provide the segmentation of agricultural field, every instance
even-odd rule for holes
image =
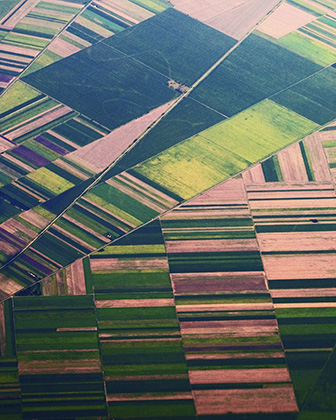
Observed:
[[[105,248],[103,252],[94,254],[90,258],[91,277],[97,312],[98,328],[109,412],[110,418],[144,418],[148,417],[182,419],[193,419],[195,411],[182,344],[169,275],[168,261],[159,222],[157,221],[131,234],[125,239]]]
[[[332,180],[322,133],[331,133],[332,126],[327,130],[311,135],[246,172],[243,176],[246,185],[249,204],[262,257],[263,264],[274,306],[283,345],[299,408],[312,407],[311,398],[317,392],[319,376],[328,369],[326,364],[335,343],[334,319],[335,315],[335,289],[333,268],[335,256],[334,234],[335,224],[335,191]],[[318,406],[315,415],[320,409],[329,411]]]
[[[198,87],[190,96],[197,100],[229,117],[284,89],[314,73],[321,70],[321,66],[292,52],[285,48],[258,35],[253,33],[203,82]]]
[[[195,1],[185,0],[170,0],[175,8],[212,27],[236,39],[240,39],[258,24],[264,17],[269,12],[278,5],[279,0],[233,0],[224,2],[217,0],[206,2],[199,0]]]
[[[22,413],[25,418],[32,418],[36,416],[50,417],[54,415],[61,416],[81,416],[96,415],[104,416],[106,412],[106,405],[98,346],[97,324],[92,296],[49,296],[37,298],[31,297],[16,297],[13,302],[14,310],[15,334],[18,364],[18,369],[22,399]]]
[[[23,78],[24,81],[111,129],[118,127],[177,97],[179,93],[168,86],[168,81],[172,79],[184,85],[190,85],[209,67],[231,47],[235,44],[234,40],[203,25],[178,12],[168,9],[168,10],[131,28],[60,61],[44,69],[30,74]],[[164,37],[165,41],[157,51],[156,40]],[[173,22],[179,30],[167,31],[167,27],[171,26]],[[202,34],[200,43],[194,35],[198,33]],[[181,34],[183,26],[184,40],[181,45]],[[79,70],[81,75],[80,83],[77,82]],[[136,51],[136,60],[132,57]],[[153,94],[147,95],[149,89]]]
[[[144,1],[144,2],[129,0],[98,0],[89,4],[71,23],[57,38],[53,40],[43,52],[26,71],[25,74],[31,73],[40,69],[90,46],[103,39],[111,36],[139,23],[170,7],[170,3],[165,0]]]
[[[202,132],[198,135],[136,166],[135,170],[186,199],[211,187],[225,179],[244,169],[249,165],[265,157],[270,153],[287,145],[318,127],[315,123],[275,104],[274,102],[266,100],[228,120],[222,122]],[[194,183],[195,176],[199,179],[198,184]]]
[[[336,0],[230,0],[224,1],[152,0],[24,0],[0,9],[0,70],[0,89],[0,213],[0,420],[318,420],[335,418],[336,262],[336,147],[335,56]]]
[[[186,97],[173,109],[138,143],[128,153],[124,155],[118,163],[117,168],[113,168],[110,173],[112,177],[113,171],[126,170],[139,163],[159,153],[204,130],[209,127],[218,123],[226,118],[225,116],[188,97]]]
[[[190,382],[198,416],[253,413],[296,412],[297,408],[279,336],[272,301],[263,276],[263,268],[249,209],[243,181],[240,177],[226,182],[162,217],[161,222],[165,240],[178,317],[180,324],[183,346],[188,367]],[[252,399],[253,403],[246,407],[244,403],[245,399]],[[272,397],[276,391],[277,399]]]
[[[18,6],[1,18],[0,27],[4,32],[0,40],[0,91],[4,90],[44,49],[50,42],[74,17],[85,5],[85,1],[53,0],[39,1],[32,0],[19,2]]]

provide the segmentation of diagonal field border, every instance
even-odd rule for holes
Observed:
[[[95,178],[93,182],[71,203],[55,218],[31,241],[19,252],[4,264],[0,269],[0,271],[7,267],[26,251],[34,243],[68,210],[87,192],[97,185],[104,176],[112,168],[121,160],[123,156],[129,152],[137,143],[141,141],[144,136],[150,131],[173,109],[186,97],[204,80],[234,51],[235,51],[244,40],[272,13],[284,2],[284,0],[280,0],[274,8],[270,11],[241,39],[202,75],[188,90],[175,100],[173,104],[150,126],[116,159]]]

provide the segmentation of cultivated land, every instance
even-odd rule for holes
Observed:
[[[332,419],[335,415],[334,392],[336,328],[335,242],[336,116],[335,100],[335,0],[290,0],[282,3],[250,0],[188,2],[184,0],[99,0],[95,1],[29,0],[20,3],[0,20],[0,88],[6,90],[0,99],[0,420],[92,419],[205,420]],[[275,13],[265,16],[273,6]]]

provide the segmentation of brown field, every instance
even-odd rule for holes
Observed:
[[[2,156],[11,162],[12,162],[15,164],[19,165],[19,167],[21,167],[25,169],[29,172],[31,172],[35,170],[35,168],[32,168],[32,167],[7,153],[3,153]],[[6,150],[7,150],[10,148],[8,147]],[[9,147],[12,148],[12,147],[13,146]]]
[[[189,393],[175,393],[168,395],[161,395],[157,396],[150,394],[141,395],[137,394],[136,395],[132,394],[124,394],[116,396],[115,394],[107,395],[107,401],[147,401],[151,401],[160,400],[158,401],[167,400],[181,400],[192,399],[192,395]],[[122,377],[121,380],[140,380],[152,379],[152,377],[131,377],[131,379],[128,379],[128,377]],[[158,377],[158,379],[165,379],[164,376],[166,375],[161,375],[164,377]],[[171,375],[166,379],[172,379]]]
[[[49,222],[50,221],[33,210],[29,210],[24,212],[23,211],[20,215],[20,218],[24,220],[41,229],[45,227]]]
[[[289,382],[291,381],[288,370],[285,368],[258,368],[252,369],[232,369],[200,370],[201,371],[193,370],[189,371],[190,382],[192,385],[197,384],[221,384],[225,383],[229,384],[242,383],[272,383]]]
[[[204,311],[208,312],[217,311],[252,311],[269,310],[273,310],[273,303],[243,303],[241,304],[201,304],[193,305],[195,304],[185,305],[176,305],[176,309],[178,313],[189,312],[199,312]]]
[[[0,274],[0,297],[1,299],[5,299],[22,289],[22,286],[15,282],[5,275],[1,273]]]
[[[43,126],[54,120],[59,118],[73,111],[65,106],[61,105],[57,105],[56,107],[41,114],[40,114],[38,118],[32,117],[33,121],[29,122],[29,120],[22,124],[17,128],[12,130],[5,136],[11,140],[15,139],[38,128]]]
[[[167,261],[165,257],[161,258],[152,258],[144,259],[146,258],[138,259],[133,258],[127,259],[111,258],[107,258],[91,259],[90,262],[92,271],[118,270],[129,270],[164,269],[168,269],[168,265]]]
[[[308,279],[329,278],[336,277],[336,254],[320,254],[317,252],[314,254],[284,255],[263,255],[263,263],[268,280],[283,279]]]
[[[41,374],[51,374],[74,373],[101,373],[100,359],[82,359],[78,360],[72,359],[68,360],[64,359],[62,360],[47,360],[43,361],[39,360],[19,362],[18,367],[19,375],[30,374],[28,375]]]
[[[330,297],[336,296],[336,288],[316,288],[312,289],[288,289],[272,290],[271,293],[273,298],[290,297],[298,297],[296,296],[305,297],[323,297],[332,296]]]
[[[53,163],[62,169],[81,179],[81,180],[85,180],[89,178],[89,176],[88,174],[83,172],[76,168],[72,165],[59,158],[60,159],[55,160]]]
[[[267,336],[278,333],[278,329],[276,320],[233,320],[231,321],[198,321],[180,322],[180,326],[182,335],[204,335],[213,334],[234,337],[250,337]]]
[[[239,175],[239,177],[232,179],[218,185],[206,192],[197,197],[192,200],[192,204],[195,205],[205,204],[209,205],[218,204],[218,205],[229,204],[235,203],[236,204],[240,203],[245,204],[247,199],[244,184],[242,179]]]
[[[316,17],[302,10],[284,2],[283,2],[278,9],[259,26],[257,29],[277,39],[299,28],[316,19]]]
[[[68,155],[69,158],[74,157],[92,165],[96,170],[96,172],[100,172],[122,154],[133,142],[139,136],[144,132],[146,128],[150,125],[163,113],[167,110],[172,103],[171,101],[153,110],[147,114],[120,127],[104,137],[93,142],[75,151]]]
[[[314,197],[310,197],[310,199],[295,199],[287,200],[286,198],[282,199],[272,200],[266,201],[262,200],[258,201],[250,201],[250,205],[252,210],[257,209],[291,209],[312,208],[316,209],[330,207],[336,207],[336,198],[327,199],[323,199],[314,200]],[[330,194],[326,194],[327,196]]]
[[[278,0],[228,0],[224,1],[220,0],[170,0],[176,9],[181,11],[202,22],[234,38],[239,39],[255,26],[264,16],[270,10],[280,1]]]
[[[36,232],[28,227],[22,224],[17,220],[15,218],[11,218],[1,224],[1,228],[6,230],[9,233],[13,235],[17,235],[19,239],[23,239],[22,237],[22,233],[26,234],[25,235],[24,240],[27,240],[27,237],[32,238],[36,236]]]
[[[314,173],[314,177],[315,181],[331,181],[331,177],[328,164],[324,150],[321,143],[321,133],[317,132],[305,138],[304,142],[308,148],[310,155],[310,159],[312,167]]]
[[[67,285],[68,295],[86,295],[85,275],[83,266],[83,262],[81,259],[76,261],[65,269]]]
[[[117,300],[97,300],[95,304],[96,308],[118,308],[139,307],[161,307],[174,306],[174,299],[119,299]]]
[[[0,136],[0,153],[4,152],[5,151],[14,147],[15,145],[9,141],[7,141],[4,137]]]
[[[243,172],[242,175],[244,182],[246,185],[253,184],[263,184],[265,183],[265,179],[261,164],[257,164],[257,165]]]
[[[166,241],[166,248],[168,253],[177,253],[200,252],[224,252],[247,251],[258,250],[256,239],[219,239],[215,240],[194,240]]]
[[[192,391],[196,406],[196,411],[198,415],[216,415],[231,413],[271,413],[294,412],[298,411],[294,393],[292,386],[280,387],[275,387],[260,389],[244,389],[222,390],[208,390]]]
[[[234,359],[238,359],[259,358],[284,358],[284,352],[269,352],[261,353],[263,352],[253,353],[231,353],[208,354],[186,354],[185,356],[186,360],[213,360]]]
[[[311,302],[307,303],[282,303],[274,304],[275,308],[326,308],[331,307],[336,308],[336,302]],[[301,294],[298,295],[301,297]]]
[[[299,144],[296,143],[282,151],[277,154],[284,182],[308,182],[308,178],[304,162],[300,148]]]
[[[178,274],[172,273],[171,276],[174,292],[176,295],[182,294],[219,293],[250,292],[258,292],[266,290],[265,279],[263,273],[248,272],[236,273],[216,272],[218,273],[196,273]]]
[[[258,241],[262,252],[271,252],[294,251],[329,251],[336,250],[336,231],[327,231],[325,232],[288,232],[284,233],[280,232],[264,233],[257,233]],[[293,231],[296,225],[293,223]]]
[[[279,3],[279,0],[252,0],[233,8],[225,13],[218,15],[204,21],[208,25],[236,39],[239,39],[246,35],[257,23],[261,21],[270,10]]]
[[[81,49],[77,47],[70,43],[65,41],[58,37],[48,46],[48,50],[64,58],[77,52]]]

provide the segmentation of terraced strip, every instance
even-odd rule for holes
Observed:
[[[187,370],[169,275],[168,263],[159,222],[155,221],[120,240],[114,245],[105,247],[103,251],[93,254],[90,259],[91,279],[94,292],[97,314],[100,344],[110,418],[131,419],[145,418],[150,419],[194,419],[195,412],[190,387]]]
[[[222,418],[234,414],[238,416],[253,414],[260,416],[275,413],[293,413],[298,411],[280,339],[272,301],[265,282],[262,264],[249,210],[243,181],[240,177],[223,183],[167,214],[161,220],[167,251],[177,311],[197,415]]]
[[[0,41],[0,92],[4,90],[38,55],[75,15],[79,13],[85,2],[80,1],[56,0],[37,1],[31,0],[26,2],[22,2],[20,6],[2,20],[1,27],[8,31]]]
[[[99,0],[91,2],[89,6],[81,13],[71,23],[57,38],[53,40],[43,52],[26,71],[25,75],[29,74],[77,52],[94,44],[141,22],[170,7],[170,3],[164,0],[156,0],[149,2],[143,2],[128,0]]]
[[[318,418],[318,416],[322,416],[327,420],[333,419],[336,409],[333,397],[334,393],[334,380],[333,380],[335,373],[335,348],[334,348],[327,361],[321,374],[320,375],[316,384],[309,396],[301,413],[299,419],[311,419]]]
[[[249,171],[244,178],[247,186],[249,202],[263,261],[285,351],[299,406],[303,406],[335,343],[336,338],[333,327],[335,312],[335,288],[333,271],[335,256],[334,236],[336,196],[321,143],[321,134],[310,136],[295,147],[291,147],[276,156],[283,182],[277,182],[271,174],[269,164],[266,172],[262,166]]]
[[[93,300],[92,296],[65,296],[41,297],[18,297],[14,299],[15,335],[16,339],[19,377],[22,393],[22,417],[27,419],[44,417],[59,419],[69,417],[83,417],[102,416],[106,415],[106,408],[105,397],[98,345],[97,326]]]
[[[140,191],[142,179],[148,185],[174,199],[176,204],[197,194],[246,168],[249,164],[265,157],[276,149],[283,147],[311,132],[318,128],[317,124],[269,100],[265,100],[253,107],[215,126],[153,158],[127,172],[131,177],[135,177],[126,189],[137,190],[140,181]],[[43,262],[37,271],[32,269],[34,258],[29,257],[29,271],[25,267],[26,262],[22,264],[18,272],[16,267],[12,272],[26,285],[30,283],[29,274],[21,276],[23,271],[32,272],[38,278],[51,274],[52,267],[61,268],[58,263],[65,258],[55,257],[54,251],[50,261]],[[80,236],[72,233],[67,233],[63,230],[60,234],[68,237],[65,241],[70,244],[67,260],[69,264],[95,245],[91,241],[91,245],[80,231]],[[126,231],[152,219],[158,214],[155,209],[149,211],[138,205],[134,206],[134,211],[139,211],[139,215],[128,209],[131,213],[131,218],[123,213],[123,204],[117,212],[124,222],[128,220],[131,224]],[[125,227],[120,230],[117,222],[117,226],[112,227],[112,231],[104,229],[99,231],[102,235],[110,235],[106,238],[113,239],[125,232]],[[118,202],[122,196],[119,191],[113,199],[117,202],[111,206],[119,207]],[[113,189],[106,183],[95,188],[110,190],[112,195]],[[202,152],[202,156],[195,153],[195,144]],[[236,151],[237,141],[240,137],[244,139]],[[173,11],[166,11],[168,20],[172,18]],[[144,31],[140,27],[144,24],[138,26],[133,30]],[[195,178],[200,180],[197,185],[193,182]],[[47,244],[51,239],[46,232]],[[117,37],[113,37],[114,43],[119,42]],[[57,233],[58,237],[63,241],[64,237]],[[52,211],[52,207],[48,207],[48,211]],[[40,265],[41,260],[39,255],[38,260]],[[292,127],[290,132],[287,127]],[[127,48],[133,48],[130,44]],[[123,185],[121,191],[125,189]],[[47,269],[42,266],[46,265]]]
[[[129,173],[125,173],[110,181],[98,186],[93,193],[89,192],[59,218],[47,232],[36,240],[33,245],[17,258],[15,264],[4,268],[1,276],[3,283],[4,290],[17,292],[20,288],[29,286],[32,282],[49,275],[88,253],[107,244],[112,240],[153,219],[162,212],[169,209],[178,203],[179,198],[152,183],[147,183],[145,178],[138,178]],[[4,224],[8,230],[2,232],[13,248],[8,247],[2,251],[8,254],[23,246],[23,240],[28,241],[37,237],[39,231],[55,218],[55,214],[40,206],[17,217],[18,221],[15,225],[12,221]],[[11,227],[22,233],[10,236]],[[12,278],[14,282],[7,283],[6,278]],[[15,239],[24,234],[24,239]]]
[[[0,408],[0,420],[21,420],[21,393],[18,375],[18,365],[16,355],[15,335],[12,303],[12,299],[10,299],[0,304]]]

